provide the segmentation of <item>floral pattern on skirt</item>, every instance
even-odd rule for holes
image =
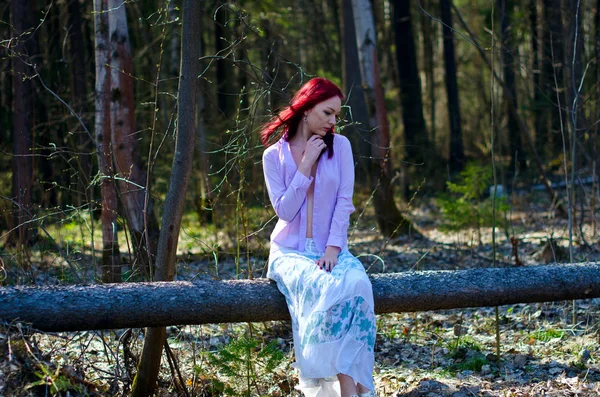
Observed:
[[[360,261],[347,251],[340,253],[337,264],[331,273],[319,269],[315,262],[323,255],[317,251],[312,239],[307,239],[305,251],[298,251],[277,247],[272,248],[269,260],[268,277],[275,281],[285,297],[292,320],[292,324],[296,362],[294,366],[298,369],[300,381],[299,388],[308,397],[336,397],[340,395],[336,374],[341,373],[346,374],[369,389],[374,390],[372,375],[374,364],[374,347],[376,332],[376,324],[371,283]]]

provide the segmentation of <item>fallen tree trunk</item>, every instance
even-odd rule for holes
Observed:
[[[71,331],[193,324],[236,322],[253,322],[290,319],[285,302],[274,283],[266,279],[253,280],[133,283],[36,287],[0,287],[0,320],[7,323],[20,322],[29,323],[36,329],[47,331]],[[496,306],[510,304],[592,298],[600,297],[600,263],[586,263],[512,268],[493,268],[452,271],[425,271],[372,275],[376,313],[407,312],[474,307]]]

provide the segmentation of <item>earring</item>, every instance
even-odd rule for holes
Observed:
[[[303,119],[303,120],[306,124],[308,122],[306,114]]]

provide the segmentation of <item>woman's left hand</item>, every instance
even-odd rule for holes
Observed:
[[[319,259],[316,262],[320,269],[330,272],[334,269],[338,262],[338,256],[341,251],[339,247],[327,246],[324,255]]]

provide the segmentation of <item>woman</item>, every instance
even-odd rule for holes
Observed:
[[[291,104],[265,125],[261,133],[261,139],[266,148],[263,155],[263,163],[266,185],[272,205],[279,219],[271,236],[268,277],[277,282],[278,287],[285,297],[291,314],[296,362],[300,380],[298,388],[311,397],[330,397],[375,396],[372,375],[374,363],[375,321],[372,288],[363,266],[347,249],[347,233],[350,214],[355,210],[352,201],[354,181],[354,164],[350,143],[346,137],[334,134],[334,127],[344,97],[340,89],[331,81],[321,78],[314,78],[301,87],[292,99]],[[273,143],[278,133],[283,133],[282,138]]]

